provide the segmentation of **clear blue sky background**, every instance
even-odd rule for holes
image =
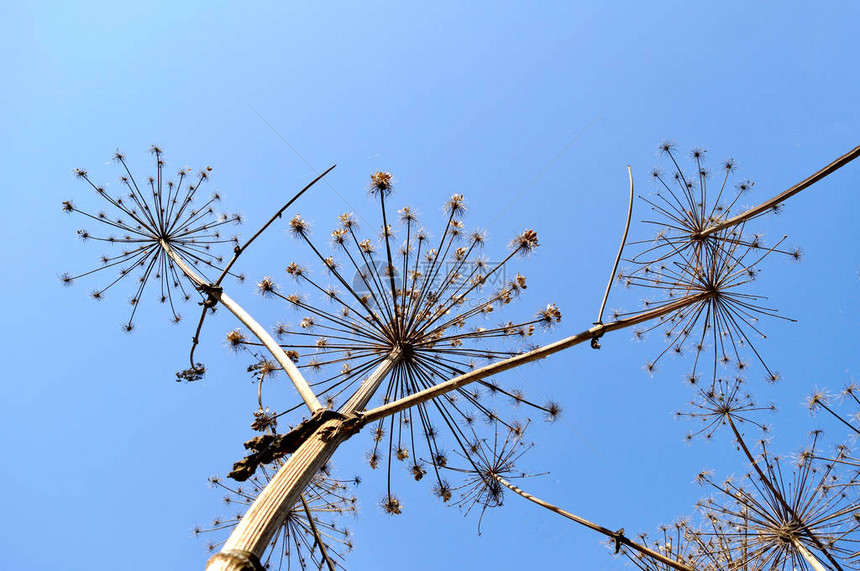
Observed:
[[[113,149],[122,148],[140,173],[150,169],[149,144],[161,144],[172,167],[211,165],[226,207],[245,214],[248,233],[318,171],[335,162],[340,166],[298,209],[324,231],[344,209],[375,216],[363,189],[369,172],[389,169],[400,181],[395,202],[417,206],[431,229],[441,224],[440,205],[453,191],[466,194],[471,225],[490,226],[490,252],[500,253],[513,233],[536,227],[543,247],[521,267],[531,281],[521,312],[557,301],[566,320],[544,340],[582,330],[594,320],[622,227],[629,163],[644,194],[661,140],[708,148],[713,161],[733,155],[743,176],[758,181],[752,201],[784,189],[860,143],[860,77],[856,61],[856,28],[860,11],[856,2],[659,2],[433,3],[429,8],[390,3],[270,2],[46,2],[5,0],[0,18],[2,139],[3,327],[4,367],[0,389],[0,478],[5,490],[0,546],[7,569],[97,569],[201,569],[208,554],[190,529],[225,511],[205,478],[229,470],[247,436],[256,393],[243,372],[246,362],[226,354],[222,335],[235,324],[226,314],[207,324],[200,355],[211,371],[200,384],[176,384],[172,373],[185,365],[192,323],[172,326],[157,304],[148,303],[134,336],[119,330],[128,306],[118,294],[98,304],[87,299],[93,281],[62,289],[56,275],[93,266],[102,250],[74,238],[80,223],[59,211],[62,199],[93,206],[96,198],[71,172],[83,166],[99,181],[114,181]],[[639,345],[623,332],[605,338],[600,352],[581,347],[502,378],[507,384],[561,400],[565,419],[551,426],[538,421],[530,436],[538,443],[522,468],[547,474],[526,482],[533,492],[609,527],[644,532],[689,512],[704,491],[691,482],[703,466],[741,474],[745,467],[728,438],[686,446],[681,439],[690,426],[671,415],[692,393],[681,381],[682,363],[670,363],[652,380],[641,366],[662,347],[658,338]],[[759,346],[786,381],[772,388],[753,370],[751,386],[761,400],[778,402],[774,446],[791,452],[817,422],[804,411],[802,401],[814,385],[838,388],[858,375],[858,229],[860,169],[857,163],[791,200],[784,214],[756,224],[769,239],[786,234],[807,253],[801,266],[777,259],[768,262],[756,289],[798,324],[765,323],[770,337]],[[476,520],[434,500],[427,486],[399,480],[406,511],[394,520],[376,509],[384,481],[360,462],[369,437],[363,433],[335,456],[339,475],[363,475],[351,568],[619,568],[595,535],[513,497],[484,520],[484,535],[476,535]],[[263,238],[241,267],[252,279],[281,274],[298,250],[280,227]],[[270,325],[284,312],[258,300],[249,283],[234,295]],[[618,291],[609,306],[636,308],[639,295]]]

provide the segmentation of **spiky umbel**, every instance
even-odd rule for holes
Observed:
[[[150,149],[156,160],[156,174],[139,183],[130,170],[122,153],[117,150],[113,159],[122,167],[123,173],[119,178],[120,193],[110,193],[106,187],[94,184],[86,170],[76,169],[76,176],[88,183],[109,206],[109,210],[92,213],[79,209],[72,201],[63,201],[63,212],[81,214],[105,229],[106,234],[94,233],[84,229],[77,231],[82,240],[101,242],[122,250],[101,256],[101,264],[98,268],[75,275],[67,273],[60,277],[67,286],[79,278],[105,271],[116,272],[117,276],[105,286],[93,290],[91,296],[100,301],[110,289],[125,278],[134,277],[138,283],[131,298],[132,312],[123,327],[128,333],[135,328],[134,318],[143,295],[151,295],[170,307],[173,322],[181,321],[176,302],[191,299],[198,284],[188,282],[188,277],[167,250],[165,244],[188,266],[205,276],[208,270],[222,271],[223,257],[215,251],[219,244],[238,244],[238,237],[222,235],[222,226],[242,223],[239,214],[216,214],[213,206],[221,200],[217,192],[195,207],[203,184],[208,181],[212,168],[206,167],[194,175],[189,167],[179,169],[174,180],[166,180],[164,173],[165,163],[163,151],[156,145]],[[152,293],[146,286],[154,280],[156,292]]]
[[[692,384],[699,381],[702,356],[712,352],[712,366],[706,370],[706,383],[714,382],[718,377],[718,365],[734,364],[741,372],[750,365],[743,354],[749,350],[765,369],[768,381],[776,381],[780,375],[768,367],[754,345],[753,338],[765,336],[757,322],[761,316],[784,319],[776,310],[763,305],[763,296],[746,291],[757,275],[759,262],[774,252],[799,260],[798,250],[780,249],[785,237],[769,247],[758,235],[746,235],[744,219],[731,226],[721,227],[722,222],[731,218],[740,201],[754,186],[750,181],[739,181],[734,192],[729,189],[729,177],[737,168],[730,158],[720,168],[721,173],[714,188],[710,181],[712,173],[705,165],[705,151],[695,148],[691,154],[696,171],[686,174],[677,161],[675,145],[664,143],[660,150],[670,160],[674,172],[667,176],[657,169],[652,174],[658,189],[655,197],[642,199],[656,215],[655,219],[645,221],[658,227],[654,239],[629,243],[640,247],[640,251],[628,259],[635,267],[618,273],[617,279],[628,286],[641,287],[650,294],[644,305],[649,309],[662,307],[681,297],[704,293],[699,302],[663,317],[656,323],[637,332],[637,337],[662,327],[667,346],[657,357],[645,365],[649,373],[655,372],[658,361],[669,353],[681,354],[690,350],[694,355],[692,370],[687,378]],[[617,316],[630,315],[619,312]]]
[[[309,246],[323,271],[315,272],[293,262],[285,270],[296,283],[322,295],[318,304],[299,294],[287,294],[267,277],[257,287],[267,297],[280,298],[300,313],[297,327],[277,326],[276,332],[296,355],[299,368],[318,377],[311,382],[319,397],[334,407],[356,388],[360,380],[393,353],[398,356],[382,383],[377,397],[384,403],[399,399],[474,368],[478,362],[489,362],[515,355],[517,350],[493,342],[504,339],[523,346],[539,328],[548,329],[561,321],[561,311],[551,303],[526,322],[490,322],[496,312],[517,298],[527,287],[525,277],[518,272],[513,278],[505,276],[506,264],[516,256],[532,253],[539,243],[535,230],[527,230],[513,240],[511,251],[500,261],[492,264],[480,255],[485,240],[483,231],[465,232],[462,217],[466,209],[463,195],[455,195],[445,204],[446,222],[441,237],[435,240],[420,226],[415,212],[407,206],[399,210],[401,240],[387,221],[386,209],[392,178],[386,173],[375,173],[371,190],[379,197],[383,221],[378,241],[360,236],[358,223],[352,214],[341,214],[339,226],[330,233],[334,252],[330,254],[312,240],[311,225],[298,214],[289,223],[293,237]],[[486,396],[508,397],[513,405],[532,405],[553,420],[560,412],[559,404],[533,405],[520,390],[503,388],[492,382],[483,382],[484,389],[465,389],[378,422],[373,431],[373,445],[366,458],[373,468],[404,463],[414,480],[420,480],[432,469],[437,495],[446,502],[451,496],[439,470],[447,455],[442,447],[443,432],[452,432],[457,448],[467,454],[476,420],[513,427],[513,422],[502,420]],[[390,489],[390,478],[383,506],[388,513],[400,513],[402,507]],[[285,415],[296,407],[279,407]],[[246,343],[247,350],[254,352],[253,343]]]

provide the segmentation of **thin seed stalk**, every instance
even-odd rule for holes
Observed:
[[[301,494],[300,499],[302,506],[308,520],[310,528],[314,536],[317,545],[320,549],[321,554],[329,571],[336,571],[335,566],[328,554],[323,540],[316,526],[313,515],[303,493]]]
[[[646,547],[632,541],[624,536],[622,532],[616,532],[580,517],[532,495],[519,488],[499,475],[491,474],[497,481],[512,491],[524,498],[538,505],[608,537],[657,561],[661,562],[681,571],[694,571],[693,569]]]
[[[236,302],[220,289],[209,289],[209,294],[239,319],[269,351],[282,367],[291,380],[301,397],[312,413],[323,408],[319,401],[298,369],[284,351],[266,330]],[[159,243],[165,252],[188,278],[199,288],[206,289],[210,284],[200,276],[175,252],[167,241],[161,239]]]
[[[343,424],[342,419],[332,419],[322,424],[286,461],[243,516],[222,548],[221,553],[211,557],[206,567],[207,571],[248,571],[252,569],[242,559],[229,557],[231,552],[250,553],[261,558],[290,509],[299,502],[303,491],[340,445],[352,435],[349,431],[340,430]],[[381,363],[340,410],[343,415],[364,409],[384,379],[402,358],[399,350],[395,350]]]

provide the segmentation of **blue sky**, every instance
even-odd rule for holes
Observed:
[[[585,329],[594,320],[622,229],[629,163],[643,195],[653,190],[647,179],[662,139],[707,148],[714,163],[731,155],[740,165],[738,177],[757,180],[752,202],[783,190],[858,144],[860,77],[855,60],[858,5],[851,2],[705,3],[436,3],[420,7],[390,3],[58,3],[6,1],[0,31],[5,63],[0,96],[6,270],[3,275],[5,371],[0,391],[0,479],[8,490],[0,543],[9,566],[39,569],[145,569],[154,555],[174,569],[200,568],[208,555],[190,529],[223,512],[219,493],[205,487],[208,475],[226,472],[241,453],[256,395],[243,370],[247,363],[226,353],[222,335],[235,325],[225,314],[207,325],[201,350],[210,372],[202,383],[173,383],[173,372],[184,367],[193,324],[173,325],[151,302],[132,337],[121,333],[125,293],[95,304],[86,295],[95,282],[62,289],[57,274],[91,268],[102,250],[74,238],[80,222],[64,216],[59,205],[68,198],[92,207],[95,197],[72,173],[86,167],[97,181],[114,181],[113,151],[122,148],[138,172],[149,172],[151,144],[164,146],[170,166],[214,167],[212,185],[224,194],[224,207],[244,213],[248,234],[317,172],[336,162],[339,167],[295,209],[324,229],[344,210],[376,216],[364,189],[369,172],[390,170],[399,181],[395,201],[415,206],[431,228],[442,224],[441,203],[455,191],[467,196],[470,224],[489,227],[489,251],[501,254],[513,234],[535,227],[543,243],[536,256],[517,265],[530,279],[522,312],[556,301],[565,320],[545,341]],[[642,364],[663,348],[658,338],[639,344],[624,331],[605,338],[601,352],[579,347],[499,379],[563,402],[566,415],[552,426],[535,421],[524,470],[550,473],[527,481],[528,490],[609,527],[646,532],[689,512],[704,491],[691,482],[706,465],[724,475],[745,470],[728,437],[689,446],[681,442],[689,426],[672,415],[692,394],[682,382],[683,363],[671,363],[651,379]],[[788,202],[785,213],[756,222],[756,230],[804,248],[803,264],[770,259],[755,287],[796,324],[769,322],[761,350],[786,380],[770,387],[750,372],[751,388],[760,400],[777,402],[781,410],[772,420],[775,446],[794,451],[815,425],[801,404],[813,386],[839,387],[857,377],[859,165],[851,165]],[[522,568],[563,565],[586,569],[620,569],[595,535],[513,497],[486,518],[479,538],[476,520],[434,500],[427,485],[397,484],[407,509],[394,519],[376,509],[385,478],[360,462],[370,437],[362,433],[334,458],[338,474],[363,476],[351,568]],[[281,226],[267,234],[241,264],[250,279],[276,275],[300,252]],[[234,295],[268,326],[281,317],[257,297],[250,282]],[[609,307],[636,308],[641,295],[618,290]],[[648,232],[634,223],[633,237]]]

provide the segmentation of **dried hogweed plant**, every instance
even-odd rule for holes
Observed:
[[[79,237],[121,246],[122,252],[102,256],[100,267],[77,275],[63,274],[60,280],[68,286],[79,278],[107,270],[115,271],[119,275],[105,286],[93,291],[92,298],[102,299],[106,291],[128,276],[135,276],[138,284],[130,301],[132,308],[131,316],[122,328],[128,332],[133,330],[136,311],[150,281],[158,282],[158,300],[169,305],[175,322],[181,319],[176,307],[177,295],[185,302],[192,297],[191,290],[199,294],[203,308],[193,340],[189,368],[176,374],[177,380],[196,381],[204,375],[205,367],[194,359],[194,351],[207,312],[214,312],[216,304],[220,303],[238,318],[268,349],[288,375],[309,408],[315,410],[322,408],[292,363],[268,333],[238,304],[224,292],[222,282],[228,274],[243,282],[245,276],[231,272],[236,261],[246,248],[300,196],[334,167],[330,168],[306,186],[242,246],[236,237],[222,237],[220,226],[241,223],[241,215],[216,215],[213,206],[221,197],[216,193],[199,206],[194,206],[202,184],[208,180],[212,169],[208,166],[192,178],[187,167],[179,170],[175,180],[166,180],[164,173],[165,161],[163,150],[156,145],[150,149],[156,160],[156,175],[147,177],[145,184],[139,185],[128,166],[124,154],[117,151],[113,158],[124,168],[119,180],[125,194],[110,194],[104,186],[96,185],[84,169],[76,169],[76,175],[87,182],[111,209],[93,214],[77,208],[71,200],[63,202],[64,212],[79,214],[104,226],[109,234],[95,235],[86,230],[78,230]],[[233,243],[233,256],[228,262],[212,248],[225,243]],[[206,276],[215,272],[219,273],[214,280]]]
[[[753,562],[760,568],[783,570],[806,569],[860,569],[860,509],[856,492],[857,474],[844,476],[837,473],[835,464],[821,461],[816,458],[819,434],[814,432],[809,447],[800,454],[794,466],[789,467],[777,457],[772,456],[763,441],[761,455],[751,460],[754,469],[739,482],[730,479],[722,484],[714,483],[707,473],[702,474],[701,481],[715,490],[715,495],[702,504],[707,518],[719,523],[707,534],[719,536],[719,544],[724,553],[714,551],[715,542],[711,544],[712,553],[722,558],[744,563]]]
[[[658,188],[654,196],[641,198],[656,216],[644,222],[658,228],[652,239],[630,243],[640,250],[627,260],[633,268],[619,273],[617,278],[626,285],[644,289],[651,294],[644,302],[646,309],[665,307],[680,298],[699,298],[696,302],[665,315],[635,333],[637,338],[661,329],[667,344],[657,357],[646,364],[646,370],[653,374],[664,355],[692,353],[692,369],[686,379],[692,384],[698,384],[703,371],[710,382],[719,377],[718,365],[734,365],[740,373],[750,366],[744,351],[749,351],[764,368],[769,381],[779,380],[779,373],[769,368],[753,343],[754,339],[766,337],[758,323],[761,316],[786,319],[764,304],[765,297],[747,291],[748,285],[755,280],[761,261],[774,252],[797,260],[801,258],[800,250],[781,249],[784,237],[772,245],[766,245],[761,235],[749,234],[746,229],[746,218],[727,226],[742,200],[755,185],[746,179],[731,187],[730,180],[737,167],[732,159],[723,162],[716,173],[706,166],[704,149],[695,149],[690,153],[694,168],[686,172],[678,163],[676,146],[665,142],[660,149],[672,165],[671,175],[655,169],[651,175]],[[779,210],[781,204],[775,203],[758,215]],[[713,355],[710,364],[703,363],[709,353]]]
[[[468,385],[489,379],[493,375],[548,356],[579,344],[590,341],[592,348],[600,348],[598,339],[606,333],[648,322],[666,315],[676,314],[686,307],[721,296],[725,288],[739,285],[730,279],[716,282],[719,287],[687,288],[685,294],[667,303],[606,323],[602,322],[602,310],[609,292],[608,287],[598,320],[593,327],[550,344],[478,367],[413,393],[389,393],[388,402],[369,410],[365,409],[373,395],[402,358],[399,347],[395,347],[367,376],[338,412],[318,416],[298,425],[284,441],[274,452],[291,454],[284,468],[272,482],[272,490],[264,492],[249,512],[250,519],[265,518],[268,514],[294,502],[305,480],[296,475],[309,473],[319,462],[325,462],[339,445],[361,427],[373,424],[424,403],[432,403],[438,409],[442,398]],[[858,148],[784,192],[733,218],[712,225],[700,234],[705,236],[758,215],[845,164],[860,154]],[[397,278],[393,262],[397,255],[386,242],[382,273],[378,271],[372,281],[377,284],[375,292],[391,291],[390,299],[398,300]],[[249,526],[240,527],[225,547],[228,551],[238,549],[257,552],[263,548],[266,535]],[[405,305],[379,303],[375,314],[368,321],[382,320],[385,315],[400,317],[405,308],[416,307],[412,294],[402,300]],[[237,464],[237,475],[244,476],[253,468],[252,457],[256,454],[268,455],[273,451],[255,449],[254,455]],[[383,500],[383,507],[392,514],[403,509],[398,499],[389,493]],[[389,437],[389,463],[392,453],[396,458],[400,438]],[[300,234],[306,230],[306,224],[299,216],[293,229],[300,239],[307,240]],[[277,289],[272,280],[262,280],[260,289],[267,294]],[[350,237],[359,249],[373,249],[373,244]],[[378,192],[382,206],[389,190],[388,180]],[[402,424],[389,421],[389,436],[396,430],[401,434]],[[384,213],[382,238],[387,238],[391,232]],[[313,248],[318,259],[326,260],[317,247]],[[325,378],[330,383],[337,383],[336,375]],[[444,491],[446,487],[439,477],[438,488]],[[381,460],[371,452],[369,460]],[[313,289],[324,291],[321,283]],[[382,431],[379,441],[383,441],[386,433]],[[396,394],[407,395],[396,399]]]
[[[750,393],[745,390],[745,380],[739,376],[731,379],[717,379],[712,385],[700,389],[695,399],[690,402],[690,409],[675,413],[679,419],[684,417],[701,422],[699,429],[688,432],[686,439],[690,441],[699,436],[709,440],[723,426],[730,426],[737,437],[741,436],[736,426],[744,423],[751,425],[763,432],[769,431],[768,425],[758,419],[758,413],[765,411],[775,413],[776,409],[775,404],[761,405],[756,404]]]
[[[483,257],[484,233],[479,230],[466,232],[463,220],[466,209],[463,195],[454,195],[444,204],[445,226],[435,238],[420,225],[417,215],[409,206],[400,209],[397,231],[389,222],[392,175],[380,171],[371,176],[370,194],[379,201],[383,225],[377,236],[364,237],[354,214],[342,214],[327,247],[314,241],[309,223],[298,214],[288,223],[293,237],[310,248],[320,267],[316,272],[293,262],[285,270],[296,286],[320,298],[317,302],[304,293],[287,293],[268,276],[259,282],[258,289],[262,296],[280,301],[297,312],[295,325],[278,324],[275,329],[291,359],[308,378],[313,391],[330,409],[343,404],[368,374],[385,369],[376,398],[386,403],[401,399],[486,363],[514,355],[527,345],[537,329],[547,330],[561,321],[561,311],[551,303],[526,322],[499,321],[495,316],[528,287],[523,274],[506,275],[507,264],[516,256],[527,256],[539,246],[536,232],[528,229],[513,240],[509,253],[496,263]],[[494,394],[516,406],[532,407],[551,420],[561,412],[558,403],[534,404],[520,390],[507,390],[490,381],[480,381],[475,388],[461,389],[376,421],[370,429],[371,445],[366,458],[372,469],[385,465],[388,483],[381,505],[387,513],[401,514],[402,504],[392,490],[392,470],[399,465],[417,482],[431,472],[434,492],[445,502],[451,497],[451,485],[441,476],[449,458],[445,443],[446,431],[459,455],[472,455],[481,425],[499,423],[514,431],[517,422],[500,417],[491,398]],[[235,331],[228,335],[228,343],[240,345],[255,356],[256,367],[267,368],[259,353],[260,345]],[[276,418],[300,408],[300,403],[271,416]],[[257,415],[266,414],[262,400]]]
[[[224,257],[216,252],[220,244],[238,244],[238,237],[222,235],[224,226],[242,223],[239,214],[215,214],[214,206],[220,201],[220,195],[215,193],[200,200],[203,193],[201,187],[209,180],[212,168],[208,166],[195,175],[189,167],[179,168],[175,179],[168,180],[164,173],[165,159],[162,149],[154,145],[151,150],[156,162],[156,174],[138,182],[129,168],[124,154],[117,150],[113,159],[122,167],[123,173],[119,178],[120,191],[112,194],[107,187],[95,184],[84,169],[76,169],[74,174],[91,186],[110,209],[91,213],[79,208],[71,201],[63,202],[63,211],[81,215],[100,226],[106,233],[93,233],[86,229],[76,231],[81,240],[105,243],[111,247],[111,251],[101,256],[100,267],[76,275],[68,273],[61,274],[63,284],[70,285],[76,280],[92,274],[109,273],[114,275],[106,284],[91,291],[92,298],[99,301],[117,284],[126,278],[137,283],[130,301],[132,308],[129,318],[122,326],[129,333],[135,328],[134,317],[144,295],[150,295],[169,307],[173,321],[177,323],[182,319],[177,307],[179,302],[189,300],[197,293],[195,284],[189,283],[182,266],[193,268],[204,276],[209,272],[222,272]]]
[[[497,393],[515,404],[531,404],[550,417],[558,416],[558,405],[534,406],[519,391],[502,389],[489,379],[494,375],[588,341],[596,349],[603,334],[662,318],[670,326],[673,345],[684,345],[696,324],[703,324],[702,340],[710,329],[720,354],[749,342],[746,331],[755,331],[755,315],[774,312],[756,305],[758,299],[734,293],[748,280],[758,259],[779,247],[765,248],[729,230],[805,188],[860,155],[859,147],[781,194],[737,216],[698,216],[708,224],[681,232],[693,247],[673,243],[666,249],[633,259],[637,268],[622,277],[665,292],[665,298],[642,311],[602,323],[608,288],[595,326],[547,345],[530,349],[527,343],[536,326],[556,324],[562,316],[553,304],[523,323],[479,321],[516,297],[526,285],[521,275],[493,283],[512,256],[529,253],[538,245],[537,235],[529,229],[514,240],[511,254],[493,265],[478,256],[484,237],[463,231],[463,198],[455,195],[447,205],[447,223],[437,242],[421,230],[411,210],[401,210],[401,238],[397,241],[385,203],[393,188],[390,174],[373,174],[370,191],[380,202],[383,224],[380,239],[359,239],[356,221],[347,215],[332,235],[336,254],[325,256],[311,240],[308,224],[298,215],[289,225],[294,235],[309,246],[328,274],[326,282],[294,263],[287,270],[299,283],[325,297],[329,305],[314,304],[300,294],[282,294],[272,279],[260,280],[260,293],[280,298],[303,314],[296,328],[276,328],[288,343],[282,346],[223,291],[222,281],[243,251],[327,170],[289,201],[243,246],[234,241],[234,255],[229,262],[206,257],[207,245],[188,241],[171,223],[146,235],[151,257],[162,260],[143,273],[142,284],[152,275],[186,278],[200,294],[204,305],[192,348],[191,368],[179,374],[180,379],[197,380],[205,370],[192,356],[206,314],[220,303],[240,320],[249,335],[238,330],[227,336],[230,345],[256,354],[249,370],[258,378],[258,405],[253,428],[266,433],[245,444],[253,452],[233,468],[236,479],[252,478],[255,470],[283,459],[283,465],[259,494],[207,568],[240,570],[263,555],[290,512],[301,503],[302,495],[339,445],[366,425],[372,425],[370,461],[389,465],[389,485],[382,505],[393,514],[402,509],[390,485],[391,464],[402,461],[415,479],[421,479],[432,466],[437,494],[448,500],[453,490],[439,473],[449,459],[436,440],[446,427],[458,453],[473,459],[481,418],[516,434],[517,423],[502,419],[486,397]],[[281,369],[287,374],[312,415],[283,434],[277,434],[277,419],[295,408],[282,405],[280,414],[265,407],[262,382]],[[115,199],[105,198],[127,218],[126,211],[149,212],[162,208],[163,193],[160,173],[148,193],[135,188],[136,203],[151,195],[150,208],[129,208]],[[696,208],[683,208],[687,197],[674,212],[678,219],[696,219]],[[214,281],[203,276],[196,269],[201,266],[221,271]],[[493,339],[523,341],[519,349],[492,344]],[[650,277],[655,263],[671,283]],[[200,240],[221,241],[203,225]],[[366,407],[376,395],[384,403],[371,410]],[[120,263],[140,264],[131,252]],[[697,188],[684,182],[679,197]],[[159,174],[163,165],[160,148],[156,153]],[[681,229],[669,215],[668,230]],[[65,211],[80,212],[68,201]],[[624,534],[610,532],[618,544]]]
[[[741,480],[729,479],[721,484],[714,482],[710,471],[702,471],[697,478],[700,483],[711,488],[716,493],[699,504],[704,521],[703,529],[689,530],[687,535],[699,560],[697,568],[712,570],[723,569],[816,569],[857,569],[860,562],[857,550],[860,539],[860,510],[856,489],[858,475],[856,469],[842,470],[843,465],[821,453],[820,431],[812,432],[810,445],[798,455],[794,466],[786,466],[786,462],[769,453],[767,441],[760,441],[762,452],[754,456],[743,430],[744,426],[765,430],[766,426],[756,417],[763,411],[774,408],[756,406],[749,394],[743,391],[740,378],[727,382],[720,379],[712,389],[702,390],[691,411],[678,414],[703,422],[705,427],[691,435],[710,437],[722,426],[730,427],[738,448],[752,468]],[[824,398],[819,393],[809,401],[814,403]]]

